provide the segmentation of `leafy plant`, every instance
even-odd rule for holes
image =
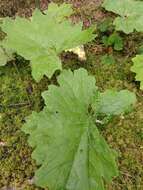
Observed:
[[[43,111],[39,113],[33,112],[31,116],[28,117],[26,123],[22,129],[25,133],[30,135],[28,142],[34,149],[32,154],[32,158],[35,159],[39,168],[35,174],[35,184],[41,187],[47,187],[51,190],[94,190],[92,189],[101,190],[105,189],[103,179],[108,183],[112,180],[113,177],[118,175],[118,169],[115,161],[116,155],[114,151],[110,149],[104,138],[100,135],[96,125],[96,119],[99,114],[115,115],[123,113],[128,108],[137,101],[134,94],[126,90],[118,92],[110,90],[103,93],[100,93],[95,85],[95,79],[93,76],[89,76],[85,69],[80,69],[73,72],[64,70],[58,79],[59,86],[51,85],[49,86],[49,90],[43,93],[43,97],[46,105]]]
[[[101,57],[101,62],[104,64],[115,64],[115,57],[114,59],[113,55],[109,54],[106,54]]]
[[[102,39],[102,41],[104,44],[104,45],[108,47],[108,46],[112,46],[115,48],[113,49],[119,51],[123,49],[123,40],[118,33],[114,33],[109,36],[109,37],[104,35]]]
[[[143,2],[139,1],[131,0],[116,0],[116,3],[115,0],[105,0],[103,4],[103,7],[108,11],[110,11],[118,15],[119,15],[114,21],[114,25],[116,26],[116,30],[125,32],[127,34],[134,32],[134,30],[139,31],[137,32],[142,32],[143,30]]]
[[[25,18],[16,17],[16,19],[14,20],[10,18],[5,18],[1,24],[2,30],[8,35],[3,42],[3,45],[5,48],[12,49],[18,54],[22,56],[26,59],[31,61],[32,75],[37,82],[45,75],[51,78],[54,72],[59,69],[60,70],[62,69],[61,62],[59,56],[62,51],[77,47],[86,43],[94,39],[96,35],[92,33],[96,28],[93,26],[86,30],[82,30],[82,22],[74,25],[68,18],[73,12],[71,5],[67,4],[63,4],[59,7],[57,4],[51,3],[48,9],[43,13],[39,10],[35,10],[32,17],[29,20]]]
[[[140,89],[142,89],[143,91],[143,54],[139,55],[136,55],[136,57],[132,59],[134,64],[133,65],[131,68],[131,71],[135,73],[136,73],[136,78],[135,76],[136,80],[136,81],[140,81]]]

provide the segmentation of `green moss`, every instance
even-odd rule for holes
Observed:
[[[5,67],[0,67],[0,74],[1,75],[0,82],[0,132],[1,130],[0,137],[0,188],[7,186],[15,186],[13,185],[20,186],[26,184],[24,188],[30,190],[35,189],[39,189],[34,186],[30,185],[30,181],[33,177],[34,171],[36,168],[35,162],[31,158],[31,150],[27,143],[27,139],[25,135],[21,132],[20,128],[22,127],[25,117],[29,115],[33,110],[39,111],[43,106],[43,102],[41,98],[41,91],[47,88],[48,81],[45,78],[40,84],[36,84],[31,77],[29,64],[21,59],[14,63],[10,63]]]

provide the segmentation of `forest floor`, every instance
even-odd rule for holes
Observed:
[[[132,63],[131,58],[135,56],[138,48],[143,42],[143,34],[136,34],[126,35],[122,33],[120,34],[124,40],[124,49],[118,52],[113,50],[112,48],[105,48],[101,42],[102,33],[100,33],[95,41],[90,43],[85,46],[85,50],[87,55],[87,59],[84,63],[78,60],[77,55],[69,54],[63,57],[63,68],[70,68],[73,70],[82,67],[86,68],[88,72],[95,76],[97,84],[101,90],[114,88],[119,90],[126,89],[136,93],[138,101],[132,112],[124,116],[113,118],[111,122],[106,127],[102,126],[102,132],[104,136],[109,143],[111,147],[115,149],[118,153],[118,162],[120,173],[118,177],[113,180],[112,184],[107,185],[107,190],[143,190],[143,93],[139,88],[139,83],[134,81],[134,75],[130,70]],[[44,105],[41,96],[41,92],[48,89],[48,84],[54,83],[54,76],[52,80],[48,80],[46,77],[38,83],[34,81],[31,75],[31,69],[29,63],[19,56],[15,61],[10,62],[4,67],[0,67],[0,190],[41,190],[32,184],[32,180],[36,166],[35,161],[31,159],[31,153],[32,151],[27,142],[27,136],[20,130],[26,117],[33,111],[40,111]],[[97,23],[97,25],[108,17],[115,16],[107,13],[101,8],[101,0],[69,0],[64,2],[73,3],[76,13],[74,17],[75,21],[82,20],[85,27]],[[34,0],[10,0],[0,0],[0,17],[20,15],[21,16],[30,16],[35,6]],[[115,64],[103,64],[101,58],[106,52],[113,55],[115,59]],[[48,6],[49,1],[43,0],[41,3],[41,8],[44,9]],[[62,3],[63,1],[58,1],[56,0],[52,2]]]

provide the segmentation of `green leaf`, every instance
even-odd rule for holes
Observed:
[[[135,76],[136,80],[136,81],[140,81],[140,89],[143,90],[143,54],[139,55],[138,55],[134,58],[132,60],[134,64],[133,65],[131,68],[131,71],[135,73],[136,73],[136,78]]]
[[[40,81],[44,74],[50,78],[51,78],[55,71],[62,69],[61,61],[59,57],[62,51],[77,47],[86,43],[94,39],[96,35],[92,33],[95,29],[95,25],[86,30],[82,30],[82,23],[72,24],[68,18],[73,12],[71,5],[65,3],[60,6],[54,3],[50,3],[48,9],[43,14],[39,10],[35,10],[32,17],[29,20],[25,18],[16,17],[16,19],[7,18],[3,19],[3,22],[1,26],[3,31],[7,34],[7,36],[3,43],[4,47],[13,49],[20,55],[26,59],[31,61],[32,73],[33,76],[36,81]]]
[[[114,45],[114,49],[118,51],[122,50],[123,48],[123,41],[121,37],[118,35],[120,34],[114,33],[112,34],[111,34],[108,40],[109,45]]]
[[[136,99],[136,97],[134,93],[130,92],[127,90],[122,90],[118,92],[114,90],[106,90],[106,91],[100,94],[98,101],[94,106],[97,109],[98,106],[98,112],[101,113],[109,115],[118,115],[123,113],[129,110],[134,103],[135,105]]]
[[[0,48],[0,66],[2,66],[6,65],[6,63],[14,58],[13,55],[13,51],[6,49],[4,49],[1,45]]]
[[[94,122],[96,118],[95,117],[99,111],[109,114],[119,114],[126,110],[125,108],[134,103],[134,96],[127,91],[115,92],[110,93],[106,92],[102,94],[102,92],[99,100],[99,92],[95,84],[95,78],[89,75],[85,69],[80,69],[73,72],[64,70],[58,78],[58,86],[52,85],[49,86],[49,90],[43,93],[43,97],[45,101],[45,109],[39,113],[33,112],[31,116],[28,117],[26,123],[22,129],[26,134],[29,134],[28,142],[33,148],[32,158],[36,160],[36,162],[39,167],[35,174],[35,181],[36,185],[44,188],[47,187],[52,190],[57,190],[61,189],[68,190],[104,190],[104,181],[107,183],[111,182],[112,178],[118,175],[118,169],[115,161],[116,155],[114,151],[110,149],[104,138],[100,134]],[[103,105],[107,106],[109,110],[105,107],[103,109]],[[128,96],[129,100],[124,100]],[[112,96],[113,101],[110,100]]]
[[[135,29],[138,32],[143,32],[143,2],[139,1],[131,0],[116,0],[116,4],[114,0],[105,0],[103,4],[103,7],[108,11],[110,11],[119,15],[115,20],[114,23],[115,27],[116,25],[116,30],[125,32],[127,34],[134,32]]]
[[[115,57],[114,59],[113,55],[110,55],[106,54],[102,56],[101,59],[102,64],[115,64]]]
[[[115,160],[116,155],[109,147],[104,139],[99,133],[94,121],[93,115],[90,113],[89,108],[93,101],[96,94],[98,93],[94,77],[88,75],[86,70],[80,69],[73,72],[69,71],[63,71],[61,75],[58,78],[59,87],[54,85],[49,86],[49,90],[43,93],[43,97],[46,105],[43,111],[39,113],[34,112],[27,120],[27,121],[22,130],[29,135],[29,143],[34,149],[32,154],[32,158],[35,159],[39,168],[35,174],[35,184],[41,187],[47,187],[52,190],[57,190],[61,189],[70,190],[104,190],[103,178],[108,184],[112,179],[113,177],[118,175],[118,172]]]
[[[103,42],[105,46],[112,46],[113,45],[115,50],[119,51],[123,49],[123,41],[121,37],[120,37],[118,33],[114,33],[112,34],[108,37],[109,36],[103,36],[102,41]]]

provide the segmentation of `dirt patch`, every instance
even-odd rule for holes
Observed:
[[[34,0],[9,0],[11,1],[7,0],[1,0],[0,3],[0,17],[4,17],[9,16],[11,17],[16,15],[25,16],[31,16],[33,9],[35,9],[36,5],[37,7],[39,6],[42,10],[46,9],[48,5],[48,3],[51,1],[47,0],[40,0],[39,2],[40,4],[38,5],[38,1]]]

